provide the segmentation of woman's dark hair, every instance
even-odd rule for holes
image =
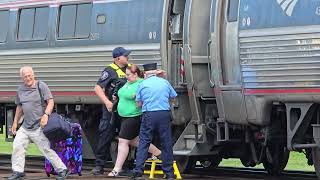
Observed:
[[[140,70],[138,66],[133,64],[130,65],[126,68],[131,71],[130,72],[134,74],[135,73],[137,73],[138,77],[143,78],[144,76],[144,72]]]

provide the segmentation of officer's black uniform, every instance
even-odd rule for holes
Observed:
[[[99,138],[97,147],[96,152],[96,166],[104,167],[105,162],[106,158],[106,154],[109,152],[110,144],[113,138],[114,138],[115,128],[115,123],[111,123],[112,113],[108,111],[105,105],[106,104],[103,104],[102,109],[102,118],[100,119],[99,130]],[[116,93],[120,86],[126,82],[126,78],[119,78],[119,77],[115,69],[113,69],[110,65],[103,70],[99,79],[97,83],[100,87],[105,89],[105,93],[109,100],[112,101],[112,95]],[[125,72],[126,67],[120,69],[124,72]],[[114,115],[116,115],[117,116],[115,112]]]

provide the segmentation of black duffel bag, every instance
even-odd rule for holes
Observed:
[[[47,125],[44,127],[43,132],[46,137],[51,141],[58,141],[66,139],[72,135],[72,123],[69,122],[68,118],[66,118],[56,113],[52,113],[49,117]]]
[[[72,135],[72,129],[73,123],[70,122],[69,119],[62,116],[57,113],[52,113],[49,117],[46,125],[43,130],[44,135],[51,141],[58,141],[66,139]],[[40,88],[40,82],[38,82],[37,85],[38,90],[41,100],[41,104],[43,108],[43,112],[44,111],[46,107],[46,103],[43,96],[42,92]]]

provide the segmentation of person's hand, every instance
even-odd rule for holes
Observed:
[[[41,118],[40,123],[41,128],[43,128],[47,125],[48,121],[48,117],[49,119],[48,115],[44,114]]]
[[[112,112],[113,104],[113,103],[109,101],[109,103],[108,101],[105,105],[108,111],[111,112]]]
[[[16,134],[18,123],[16,122],[14,122],[12,126],[11,131],[13,135],[17,135]]]
[[[164,78],[166,75],[166,71],[159,69],[156,70],[156,74],[159,78],[160,77]]]

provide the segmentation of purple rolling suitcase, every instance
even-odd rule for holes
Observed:
[[[64,140],[54,142],[50,142],[50,145],[52,149],[56,152],[63,162],[67,167],[71,174],[77,174],[81,177],[82,163],[82,142],[81,127],[79,124],[75,123],[74,124],[72,128],[72,135],[71,137]],[[54,169],[50,162],[46,159],[45,160],[45,170],[48,177],[50,176],[50,174],[56,175],[57,173]]]

